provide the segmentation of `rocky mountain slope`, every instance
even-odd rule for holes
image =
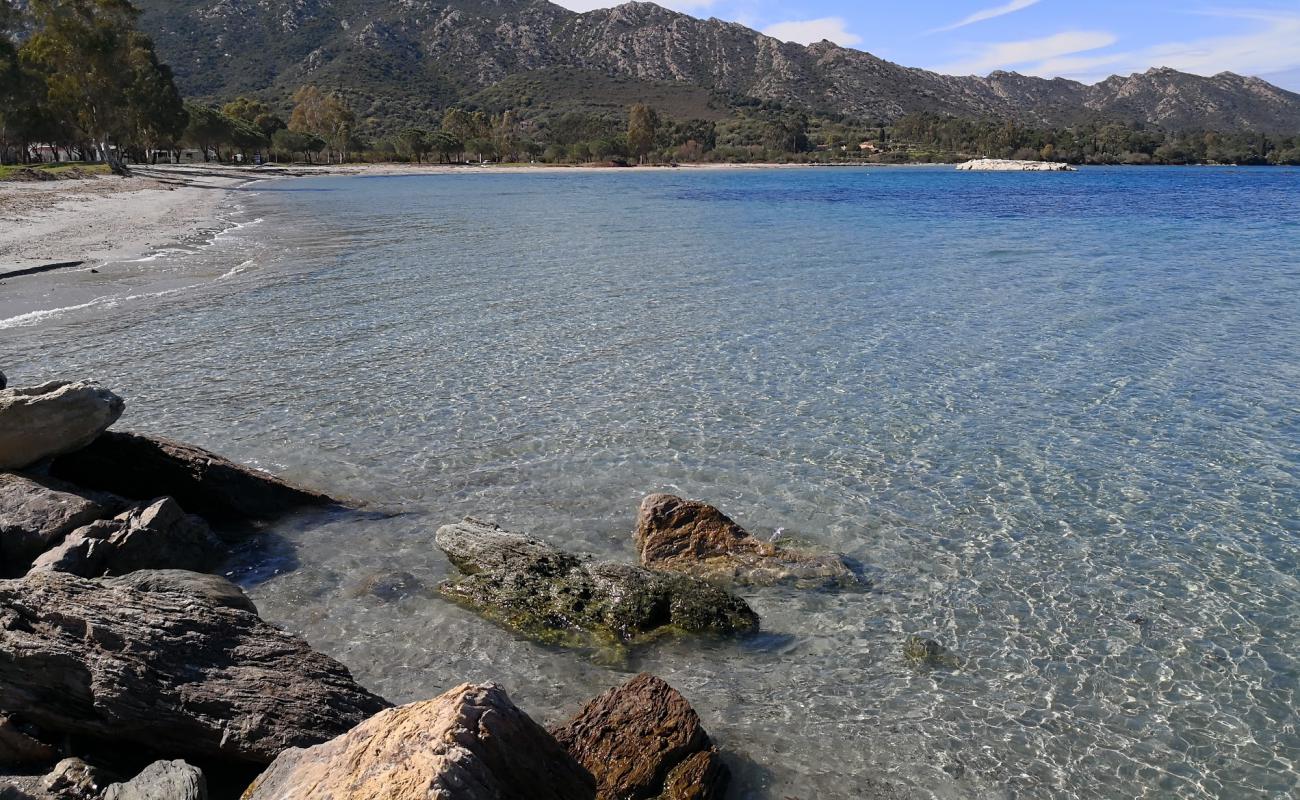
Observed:
[[[999,72],[985,77],[956,77],[902,66],[825,41],[807,47],[780,41],[735,23],[699,19],[642,2],[579,14],[542,0],[140,0],[143,27],[151,33],[188,93],[217,97],[267,89],[282,94],[305,81],[351,89],[377,99],[372,114],[440,107],[522,74],[539,70],[595,73],[627,79],[629,103],[647,86],[674,84],[705,89],[719,96],[777,101],[795,107],[887,122],[908,112],[929,111],[972,117],[1010,117],[1033,123],[1059,125],[1086,118],[1107,117],[1168,127],[1300,131],[1300,96],[1256,79],[1225,73],[1207,78],[1161,68],[1092,85]]]

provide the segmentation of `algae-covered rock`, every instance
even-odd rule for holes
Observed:
[[[961,666],[960,659],[943,645],[932,639],[911,635],[905,641],[903,647],[904,659],[915,667],[933,668],[956,669]]]
[[[756,630],[759,618],[742,599],[725,590],[689,576],[661,573],[631,565],[596,561],[554,549],[542,541],[473,519],[439,528],[435,541],[463,575],[440,586],[442,595],[470,607],[499,624],[546,643],[573,646],[633,644],[671,630],[701,634],[729,635]]]
[[[764,541],[754,536],[713,506],[667,494],[653,494],[644,498],[639,508],[635,539],[642,564],[648,568],[678,572],[711,580],[753,585],[792,584],[803,588],[860,586],[860,581],[840,555]]]

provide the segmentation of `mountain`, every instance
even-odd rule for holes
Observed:
[[[1011,118],[1031,124],[1062,125],[1100,117],[1172,128],[1294,132],[1300,129],[1300,96],[1259,79],[1225,73],[1206,78],[1163,68],[1093,84],[996,72],[986,77],[946,75],[905,67],[825,41],[807,47],[774,39],[736,23],[699,19],[640,1],[580,14],[543,0],[140,0],[142,23],[187,94],[221,98],[254,91],[283,97],[305,82],[352,90],[371,101],[365,115],[408,117],[472,98],[519,96],[517,87],[530,86],[546,100],[581,106],[587,96],[582,84],[600,84],[608,105],[625,105],[656,94],[691,106],[720,109],[749,98],[884,123],[910,112],[927,111],[966,117]]]

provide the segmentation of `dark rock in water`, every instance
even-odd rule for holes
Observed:
[[[14,469],[26,467],[49,457],[74,451],[89,444],[120,417],[125,407],[124,401],[110,391],[85,383],[56,382],[38,386],[0,389],[0,469]]]
[[[960,659],[945,647],[935,640],[913,635],[908,637],[904,642],[903,651],[904,658],[914,666],[935,668],[956,669],[960,667]]]
[[[0,473],[0,576],[11,577],[23,574],[38,555],[62,541],[68,533],[95,520],[111,516],[120,510],[119,502],[105,495],[85,492],[72,485],[48,478],[21,475],[16,473]]]
[[[0,390],[7,388],[7,378],[4,373],[0,370]]]
[[[686,699],[662,679],[643,673],[593,699],[572,719],[551,731],[558,742],[597,778],[599,800],[622,800],[626,798],[657,798],[661,800],[722,800],[731,774]]]
[[[154,762],[129,781],[109,785],[103,795],[103,800],[207,800],[207,785],[202,771],[182,760]]]
[[[400,571],[396,572],[380,572],[365,577],[348,591],[349,596],[356,598],[370,595],[386,602],[394,602],[409,596],[430,597],[435,594],[424,582],[408,572]]]
[[[0,715],[0,766],[15,766],[47,763],[54,760],[55,752],[54,748],[38,739],[22,726],[9,717]]]
[[[653,569],[673,571],[708,579],[755,585],[792,584],[802,587],[856,587],[861,585],[857,576],[840,555],[828,553],[818,553],[764,541],[755,537],[713,506],[666,494],[653,494],[644,498],[639,508],[635,539],[642,564]]]
[[[126,588],[141,592],[176,592],[192,595],[204,602],[214,606],[232,608],[258,614],[257,609],[241,588],[218,575],[174,569],[135,571],[119,577],[103,580],[104,586]]]
[[[201,448],[164,439],[131,433],[107,432],[82,450],[56,458],[50,468],[51,474],[84,487],[104,490],[139,500],[148,500],[165,495],[174,498],[184,509],[213,521],[236,521],[270,519],[302,507],[331,505],[336,502],[325,495],[292,485],[270,474],[237,464]]]
[[[225,553],[225,547],[202,519],[185,513],[172,498],[162,498],[146,506],[137,507],[110,520],[99,520],[70,533],[61,544],[43,554],[34,561],[32,569],[36,571],[61,571],[85,577],[125,574],[139,570],[169,568],[185,570],[204,570],[219,562]]]
[[[58,800],[99,800],[103,789],[111,782],[112,777],[102,770],[78,758],[66,758],[56,764],[54,768],[41,782],[41,788],[49,795]]]
[[[244,794],[243,800],[433,800],[594,800],[596,782],[547,732],[516,707],[499,686],[463,684],[434,699],[385,710],[332,741],[307,749],[290,749],[281,754]]]
[[[718,587],[690,577],[660,573],[631,565],[594,561],[557,550],[538,540],[469,518],[461,523],[444,526],[437,531],[436,542],[464,576],[439,587],[444,596],[471,607],[502,625],[547,643],[570,645],[615,645],[636,642],[667,630],[724,635],[749,632],[757,628],[759,619],[745,601]]]
[[[209,603],[189,591],[147,591],[46,571],[0,583],[0,707],[52,734],[75,734],[123,746],[133,745],[157,755],[249,763],[269,763],[283,748],[324,742],[389,705],[360,686],[340,663],[312,651],[305,642],[266,623],[250,612]]]

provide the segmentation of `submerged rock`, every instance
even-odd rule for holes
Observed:
[[[127,511],[110,520],[98,520],[72,532],[57,546],[38,557],[31,566],[33,571],[61,571],[85,577],[116,576],[140,570],[168,568],[184,570],[204,570],[215,564],[224,556],[225,548],[202,519],[185,513],[172,498],[162,498],[150,504]]]
[[[722,589],[691,577],[661,573],[631,565],[594,561],[557,550],[539,540],[472,519],[438,529],[435,541],[464,576],[444,583],[439,589],[446,597],[466,605],[498,623],[544,642],[569,645],[602,645],[634,643],[668,630],[725,635],[756,630],[759,618],[743,600]]]
[[[88,445],[120,417],[125,407],[124,401],[110,391],[82,382],[73,383],[56,381],[33,387],[0,389],[0,469],[22,468],[49,457],[74,451]]]
[[[198,447],[165,439],[130,433],[107,432],[82,450],[56,458],[50,468],[52,474],[84,487],[103,490],[138,500],[148,500],[165,495],[173,498],[188,511],[214,521],[236,521],[273,518],[302,507],[331,505],[337,502],[322,494],[292,485],[268,473],[243,466]]]
[[[463,684],[434,699],[385,710],[336,739],[308,749],[288,749],[249,787],[242,800],[499,800],[585,800],[595,797],[595,780],[543,729],[515,706],[499,686]]]
[[[182,760],[154,762],[129,781],[109,785],[103,795],[103,800],[207,800],[207,790],[206,781],[202,771]]]
[[[161,590],[143,591],[53,571],[0,582],[0,706],[52,734],[76,734],[122,746],[134,745],[167,757],[191,756],[227,762],[268,763],[283,749],[326,741],[389,705],[357,684],[343,665],[310,649],[305,642],[266,623],[247,611],[213,604],[190,592]]]
[[[577,715],[551,732],[573,757],[597,778],[599,800],[622,800],[626,798],[657,798],[661,800],[719,800],[724,796],[731,774],[686,699],[663,680],[644,673],[590,701]]]
[[[112,516],[120,509],[119,503],[110,498],[85,492],[74,486],[53,479],[32,477],[13,473],[0,473],[0,577],[14,577],[25,572],[33,560],[43,552],[61,542],[68,533],[95,520]]]
[[[635,538],[642,565],[658,570],[667,570],[709,579],[755,585],[792,584],[803,587],[853,587],[861,584],[840,555],[787,547],[758,539],[713,506],[667,494],[653,494],[644,498],[639,508]]]
[[[956,669],[961,665],[960,659],[943,645],[932,639],[911,635],[905,641],[903,647],[903,654],[906,661],[917,667]]]

